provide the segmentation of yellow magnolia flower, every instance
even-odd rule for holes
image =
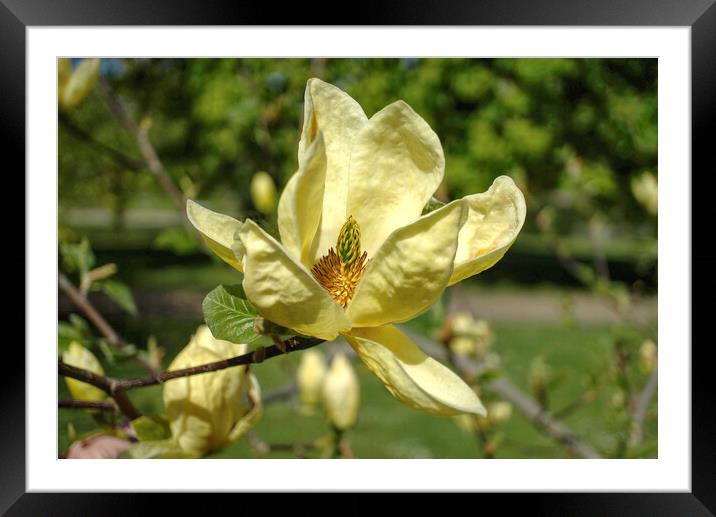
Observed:
[[[360,388],[357,375],[350,362],[344,354],[339,353],[334,358],[324,380],[322,387],[322,395],[324,408],[330,420],[337,429],[345,430],[354,426],[357,420],[360,402]]]
[[[201,455],[218,450],[243,436],[260,418],[262,411],[259,386],[254,376],[247,373],[247,366],[238,366],[217,371],[175,379],[165,382],[163,396],[173,441],[186,453]],[[192,337],[189,343],[177,356],[169,367],[169,371],[203,364],[241,355],[247,351],[247,345],[215,339],[207,326],[200,326]]]
[[[76,341],[72,341],[67,350],[63,353],[62,358],[63,362],[69,365],[85,369],[90,371],[98,375],[104,375],[104,371],[100,363],[93,353]],[[65,376],[66,384],[73,398],[77,400],[88,401],[99,401],[104,400],[107,396],[105,392],[94,386]]]
[[[280,243],[249,219],[241,222],[188,201],[188,217],[212,249],[226,262],[244,273],[243,287],[250,301],[264,318],[303,334],[329,340],[342,335],[394,396],[410,406],[436,414],[484,413],[484,408],[475,393],[452,371],[430,357],[392,324],[407,321],[428,309],[447,287],[490,267],[499,261],[517,237],[525,218],[524,196],[509,177],[499,176],[486,192],[463,197],[427,214],[420,215],[444,177],[444,157],[440,141],[428,124],[403,101],[393,102],[369,119],[355,100],[336,87],[313,78],[306,86],[303,129],[298,148],[298,170],[289,180],[277,206]]]
[[[309,407],[314,407],[320,402],[321,396],[321,390],[327,370],[326,360],[321,352],[315,349],[310,349],[303,352],[296,374],[299,394],[302,403]]]

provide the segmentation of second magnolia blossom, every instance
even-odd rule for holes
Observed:
[[[263,317],[299,333],[329,340],[343,335],[367,366],[396,398],[411,406],[434,414],[485,413],[484,408],[474,391],[450,370],[427,355],[393,324],[411,320],[436,302],[446,287],[481,272],[497,263],[516,239],[525,219],[525,199],[510,177],[499,176],[485,193],[469,195],[422,216],[422,211],[443,179],[445,160],[439,139],[426,122],[403,101],[394,102],[368,119],[359,104],[339,88],[313,78],[306,86],[303,129],[298,148],[298,170],[289,180],[277,206],[280,243],[251,220],[240,221],[212,211],[190,201],[187,207],[188,217],[212,249],[227,263],[244,273],[243,287],[249,300]]]

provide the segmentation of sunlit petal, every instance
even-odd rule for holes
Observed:
[[[311,146],[319,133],[323,134],[327,162],[324,197],[322,203],[322,217],[317,235],[311,250],[311,260],[324,255],[330,247],[335,245],[339,230],[346,218],[346,204],[348,184],[348,168],[352,143],[357,133],[368,119],[359,104],[344,91],[317,78],[313,78],[308,81],[305,92],[304,121],[298,154],[299,166],[309,158]]]
[[[308,267],[313,266],[308,255],[321,218],[321,206],[324,195],[324,186],[326,178],[326,156],[324,140],[320,131],[308,149],[299,169],[289,180],[281,196],[278,207],[278,226],[282,244],[292,256]]]
[[[202,237],[212,251],[228,264],[242,272],[241,256],[237,256],[232,249],[235,234],[242,226],[241,222],[229,216],[215,212],[200,205],[192,200],[188,200],[186,208],[187,212],[187,216],[192,225],[199,231]]]
[[[462,379],[449,369],[426,354],[404,334],[393,326],[353,329],[345,338],[370,370],[383,382],[392,395],[409,406],[437,415],[454,415],[462,413],[469,413],[485,415],[486,411],[476,394]]]
[[[350,323],[344,311],[316,281],[305,267],[288,255],[283,247],[251,220],[247,219],[238,233],[244,249],[244,277],[243,286],[249,300],[261,315],[273,322],[303,334],[325,339],[333,339],[341,332],[350,328]]]
[[[422,210],[442,180],[444,172],[444,157],[440,141],[428,124],[403,101],[396,101],[374,115],[362,129],[356,138],[351,155],[347,210],[347,215],[353,215],[363,231],[364,246],[370,257],[374,254],[386,238],[395,230],[412,222],[420,216]]]
[[[469,207],[467,219],[460,231],[458,248],[455,258],[454,270],[450,279],[450,285],[481,272],[491,267],[501,259],[515,240],[523,225],[526,213],[524,196],[512,179],[506,176],[499,176],[486,192],[463,197]]]
[[[452,273],[453,262],[458,243],[458,233],[466,215],[466,204],[460,199],[420,218],[416,221],[393,232],[369,262],[348,309],[348,314],[354,326],[377,326],[393,322],[401,322],[413,318],[433,305],[445,288]]]

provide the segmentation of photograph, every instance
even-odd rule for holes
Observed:
[[[57,83],[57,457],[62,463],[72,459],[610,459],[659,459],[658,294],[659,59],[655,57],[241,57],[93,57],[68,55],[55,59]]]

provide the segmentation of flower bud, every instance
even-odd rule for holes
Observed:
[[[456,424],[463,430],[467,432],[472,433],[477,430],[477,419],[480,418],[475,415],[469,414],[461,414],[453,417]]]
[[[83,59],[66,81],[62,89],[62,95],[60,98],[60,106],[66,110],[72,109],[78,106],[92,90],[99,76],[100,68],[100,59]]]
[[[657,345],[650,339],[645,341],[644,341],[640,347],[640,367],[643,372],[647,374],[651,373],[656,365],[657,357]]]
[[[511,403],[504,401],[498,401],[488,406],[488,418],[492,424],[499,424],[509,420],[512,414],[512,407]]]
[[[63,98],[66,87],[72,74],[72,69],[70,60],[67,58],[59,58],[58,61],[58,102],[62,102],[62,98]]]
[[[62,358],[63,362],[69,365],[88,370],[98,375],[104,375],[103,369],[97,358],[86,348],[76,341],[72,341],[67,350],[63,353]],[[104,400],[107,396],[105,392],[96,387],[78,380],[67,377],[65,377],[66,384],[73,398],[77,400],[88,401],[99,401]]]
[[[212,372],[169,380],[164,385],[164,401],[173,439],[184,452],[201,455],[218,450],[238,439],[258,421],[262,412],[259,387],[255,378],[249,374],[246,365],[242,365]],[[248,346],[215,339],[208,327],[202,324],[192,338],[189,343],[177,356],[169,367],[169,371],[217,361],[244,354]]]
[[[322,390],[324,407],[330,420],[337,429],[345,430],[355,425],[357,420],[360,401],[360,388],[357,375],[350,362],[344,354],[339,353],[334,358],[324,380]]]
[[[465,356],[482,357],[494,340],[494,336],[490,327],[486,321],[482,320],[475,321],[473,317],[468,313],[461,312],[456,314],[450,319],[451,333],[454,337],[450,340],[449,345],[453,352],[458,355]]]
[[[644,172],[631,180],[631,189],[635,198],[650,215],[658,215],[658,182],[656,177],[650,172]]]
[[[320,351],[314,349],[310,349],[303,352],[297,371],[297,381],[300,398],[303,404],[309,407],[316,407],[319,403],[321,399],[322,387],[327,370],[326,360]]]
[[[252,201],[257,210],[266,215],[271,214],[276,207],[276,200],[277,196],[275,183],[270,175],[263,171],[258,171],[252,178],[250,186],[250,193]]]

